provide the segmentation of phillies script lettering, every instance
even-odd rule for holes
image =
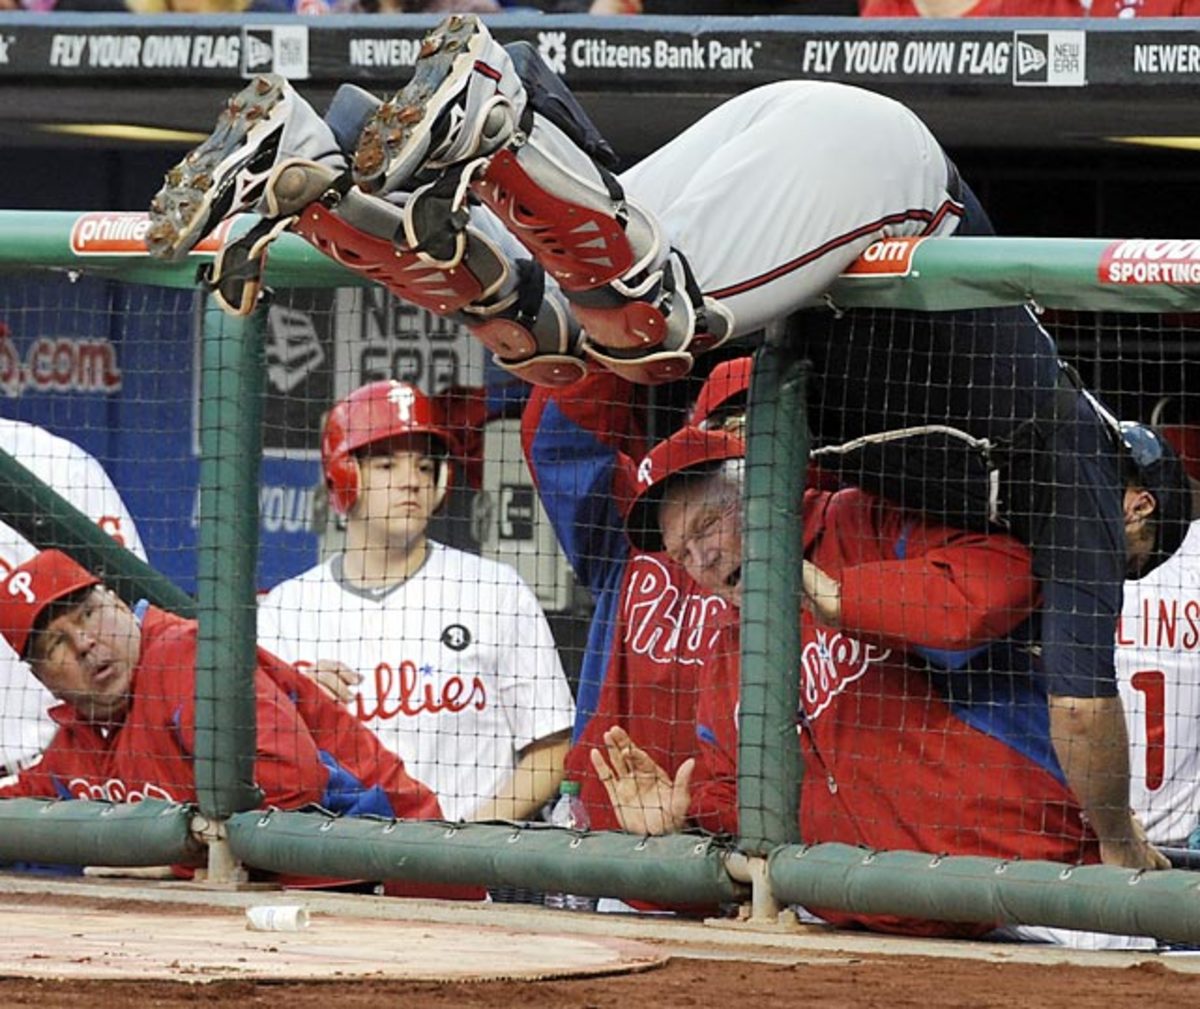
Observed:
[[[424,713],[435,714],[445,712],[456,713],[472,707],[476,710],[483,710],[487,704],[486,686],[478,675],[469,680],[456,674],[438,680],[430,667],[419,668],[411,660],[403,660],[396,669],[388,663],[381,663],[374,669],[375,704],[369,707],[361,693],[356,698],[357,717],[360,721],[387,720],[403,715],[413,717]]]
[[[892,653],[890,649],[871,644],[865,644],[840,632],[814,628],[811,639],[804,644],[801,656],[802,695],[804,711],[810,719],[815,718],[850,684],[865,675],[872,665],[886,661]]]
[[[626,643],[634,653],[646,656],[656,663],[695,664],[701,662],[713,647],[719,630],[713,624],[728,605],[718,597],[683,593],[663,563],[645,555],[635,558],[623,604]]]
[[[68,791],[75,799],[119,803],[133,803],[148,799],[156,799],[171,802],[176,800],[166,789],[146,781],[140,786],[132,786],[115,777],[104,781],[93,781],[83,778],[72,778],[67,785]]]

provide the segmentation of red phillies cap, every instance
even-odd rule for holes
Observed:
[[[753,360],[753,356],[746,356],[722,362],[714,367],[701,389],[692,409],[689,423],[700,427],[707,418],[729,400],[736,396],[747,392],[750,385]]]
[[[99,579],[78,564],[66,554],[56,550],[46,550],[12,570],[0,584],[0,630],[18,655],[23,657],[38,616],[47,605],[80,589],[101,583]]]
[[[636,475],[636,489],[626,516],[626,531],[630,540],[637,549],[647,552],[658,552],[664,548],[658,520],[657,509],[668,479],[687,470],[713,468],[722,461],[744,456],[745,446],[742,439],[722,431],[707,431],[688,426],[681,429],[669,438],[655,446],[638,464]]]

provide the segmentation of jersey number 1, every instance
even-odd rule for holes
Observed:
[[[1132,674],[1130,685],[1144,696],[1145,718],[1146,750],[1144,775],[1146,788],[1151,791],[1156,790],[1162,786],[1164,780],[1166,743],[1165,734],[1165,674],[1158,670],[1143,670]]]

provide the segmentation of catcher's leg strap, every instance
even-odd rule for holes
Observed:
[[[586,375],[587,366],[578,325],[571,317],[561,293],[546,288],[543,269],[537,264],[524,259],[516,264],[518,285],[510,295],[492,306],[468,306],[460,316],[468,329],[492,352],[496,364],[532,384],[560,387],[571,384]]]
[[[257,304],[262,288],[268,248],[272,241],[294,221],[295,217],[262,218],[245,234],[223,245],[211,263],[201,267],[197,278],[210,292],[220,308],[231,316],[245,316],[252,313]]]
[[[656,275],[653,287],[645,292],[644,300],[618,300],[610,287],[597,292],[581,292],[572,296],[572,311],[585,331],[584,352],[593,360],[638,384],[658,384],[671,381],[690,373],[694,357],[718,347],[733,335],[733,316],[722,303],[702,295],[685,257],[675,249]],[[611,340],[613,333],[649,332],[656,339],[631,346]]]

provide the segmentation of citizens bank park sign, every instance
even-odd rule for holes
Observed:
[[[986,27],[920,23],[897,30],[878,22],[827,18],[637,18],[635,27],[613,28],[581,18],[508,15],[488,21],[499,41],[529,40],[554,71],[577,87],[593,91],[618,91],[641,85],[685,91],[736,90],[793,76],[869,84],[965,84],[997,87],[1078,88],[1090,86],[1200,83],[1200,37],[1186,19],[1174,22],[1067,21],[988,21]],[[190,19],[56,14],[42,19],[0,19],[0,77],[55,80],[157,78],[219,81],[273,71],[295,80],[401,82],[411,73],[428,20],[328,16],[320,19]]]

